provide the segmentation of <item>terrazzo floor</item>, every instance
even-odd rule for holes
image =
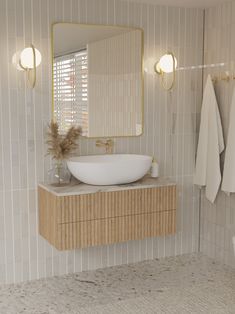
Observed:
[[[73,274],[42,280],[33,281],[21,284],[4,286],[0,288],[0,314],[17,313],[37,314],[60,314],[79,313],[98,314],[139,313],[143,314],[154,313],[185,314],[183,313],[235,314],[235,270],[218,263],[202,255],[194,254],[142,262],[134,264],[112,267],[100,270]]]

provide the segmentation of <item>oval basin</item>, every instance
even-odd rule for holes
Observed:
[[[144,155],[124,154],[115,154],[111,155],[97,155],[83,156],[70,158],[67,162],[68,167],[73,176],[79,180],[87,184],[96,185],[109,185],[124,184],[134,182],[142,178],[149,170],[151,166],[152,161],[152,157]]]

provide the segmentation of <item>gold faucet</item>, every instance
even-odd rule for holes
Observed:
[[[96,147],[105,147],[106,154],[111,154],[113,153],[114,141],[112,139],[108,139],[104,141],[100,140],[97,140],[96,143]]]

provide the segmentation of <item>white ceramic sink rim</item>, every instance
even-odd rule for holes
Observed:
[[[151,158],[151,157],[146,155],[130,154],[108,154],[104,155],[91,155],[83,156],[73,157],[68,160],[71,162],[76,162],[78,161],[84,163],[111,163],[115,162],[126,161],[127,159],[132,160],[134,159],[132,158],[136,158],[140,160],[142,159],[142,160]]]
[[[67,163],[70,171],[74,177],[83,182],[88,184],[95,185],[109,185],[124,184],[134,182],[142,178],[149,170],[151,166],[152,158],[153,157],[145,155],[127,154],[114,154],[110,155],[93,155],[74,157],[70,158]]]

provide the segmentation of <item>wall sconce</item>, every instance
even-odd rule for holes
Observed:
[[[172,52],[168,52],[160,58],[160,60],[155,63],[154,68],[155,72],[161,76],[161,83],[164,89],[168,91],[172,89],[174,85],[175,81],[176,71],[177,64],[177,60],[173,53]],[[164,77],[166,73],[173,73],[172,81],[169,87],[167,85],[165,82]]]
[[[30,87],[34,89],[36,82],[36,67],[40,66],[41,60],[41,54],[31,43],[30,47],[23,49],[20,53],[16,53],[13,57],[13,62],[18,70],[24,70],[26,73],[28,82]]]

